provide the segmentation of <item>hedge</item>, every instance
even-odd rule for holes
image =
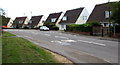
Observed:
[[[67,31],[73,31],[86,32],[91,32],[91,27],[86,24],[71,24],[67,25]]]
[[[89,22],[91,23],[83,24],[69,24],[67,25],[67,29],[65,30],[70,31],[85,32],[92,32],[92,27],[95,26],[101,26],[99,22]]]

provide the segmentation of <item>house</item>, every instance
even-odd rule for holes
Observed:
[[[16,17],[14,21],[13,26],[15,28],[25,28],[27,26],[29,19],[26,17]]]
[[[105,3],[101,4],[97,4],[94,8],[87,21],[87,23],[90,22],[100,22],[103,27],[109,27],[109,23],[108,25],[110,15],[109,14],[111,13],[109,4],[110,5],[111,4]]]
[[[31,28],[38,28],[38,27],[43,25],[43,20],[42,22],[43,16],[44,15],[39,15],[41,16],[32,16],[29,22],[28,23],[28,27]]]
[[[12,28],[13,26],[12,27],[13,21],[11,18],[7,18],[3,20],[5,21],[2,23],[2,27],[7,28]]]
[[[82,24],[86,23],[86,22],[88,18],[89,14],[85,8],[84,7],[80,7],[82,8],[79,8],[71,10],[67,10],[66,12],[59,23],[60,24],[59,29],[60,30],[66,30],[66,25],[71,24]]]
[[[47,25],[46,23],[50,23],[48,25],[53,24],[54,24],[59,27],[60,18],[62,14],[62,12],[57,12],[59,13],[53,13],[49,14],[48,18],[46,19],[45,23]]]
[[[12,27],[13,21],[10,17],[7,22],[7,28],[12,28],[13,26]]]

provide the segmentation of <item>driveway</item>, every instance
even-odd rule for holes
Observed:
[[[118,43],[117,41],[101,40],[97,38],[91,37],[82,36],[78,35],[67,34],[63,32],[59,31],[47,31],[31,30],[27,30],[19,29],[21,30],[15,29],[6,29],[3,31],[7,31],[12,33],[18,36],[18,37],[22,37],[29,40],[34,43],[42,47],[50,50],[57,53],[62,55],[69,59],[75,63],[109,63],[107,62],[112,63],[118,63]]]

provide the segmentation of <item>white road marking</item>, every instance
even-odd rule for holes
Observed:
[[[60,38],[69,39],[69,38],[61,36],[55,36],[57,39],[57,37]]]
[[[67,42],[76,42],[78,41],[72,40],[62,40],[60,41]]]
[[[102,46],[106,46],[106,44],[98,43],[91,41],[79,40],[77,41],[88,43],[94,44]]]
[[[62,45],[70,45],[72,44],[64,42],[58,41],[52,41],[50,42],[56,43]]]
[[[48,36],[52,36],[49,34],[44,34],[44,35]]]

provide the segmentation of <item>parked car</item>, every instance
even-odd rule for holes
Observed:
[[[41,26],[40,29],[40,30],[45,31],[49,31],[49,28],[45,26]]]

